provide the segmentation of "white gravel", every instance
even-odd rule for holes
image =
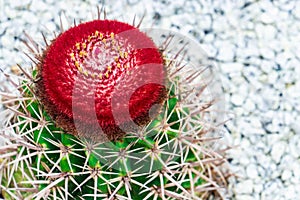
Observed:
[[[300,47],[300,1],[276,0],[243,0],[239,1],[229,0],[204,1],[200,0],[167,0],[159,1],[137,0],[120,0],[118,1],[106,1],[105,6],[109,18],[131,22],[135,13],[139,19],[146,10],[146,15],[143,25],[148,27],[152,24],[156,27],[175,30],[194,38],[202,44],[203,48],[220,69],[220,74],[226,99],[225,106],[228,112],[234,115],[233,119],[225,125],[229,141],[235,148],[230,151],[231,165],[238,178],[232,181],[230,199],[247,200],[257,199],[290,200],[298,199],[300,195],[300,95]],[[48,38],[52,37],[51,32],[59,29],[59,13],[62,17],[64,26],[72,23],[73,19],[86,21],[96,17],[96,6],[99,1],[70,1],[36,0],[10,1],[0,0],[0,68],[9,73],[10,67],[17,64],[30,65],[30,61],[21,53],[25,48],[20,39],[24,38],[24,30],[37,41],[42,41],[41,30],[45,33]],[[6,83],[4,76],[0,74],[0,89],[4,88]],[[69,21],[63,17],[70,17]]]

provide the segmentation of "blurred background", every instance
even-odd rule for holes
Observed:
[[[224,138],[234,148],[228,152],[228,156],[231,168],[238,178],[231,181],[228,199],[249,200],[255,199],[290,200],[299,199],[300,193],[300,99],[300,1],[294,0],[169,0],[121,0],[115,1],[77,0],[62,1],[48,0],[20,0],[16,1],[0,0],[0,69],[5,72],[16,74],[20,73],[16,65],[29,66],[33,63],[22,53],[28,50],[21,41],[25,38],[25,32],[38,42],[43,44],[42,31],[48,39],[53,38],[53,32],[58,32],[60,25],[60,15],[65,29],[73,24],[74,18],[78,22],[91,20],[97,18],[97,7],[104,5],[107,13],[107,18],[131,23],[135,15],[138,22],[145,13],[142,27],[155,27],[177,31],[190,37],[197,41],[215,64],[222,83],[225,99],[225,110],[232,119],[226,123]],[[5,89],[8,85],[3,72],[0,76],[0,89]]]

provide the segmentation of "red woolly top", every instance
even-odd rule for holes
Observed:
[[[146,35],[133,26],[121,22],[109,20],[97,20],[84,23],[70,29],[58,36],[50,46],[46,52],[42,64],[42,70],[41,75],[43,80],[44,94],[52,108],[55,108],[55,113],[60,113],[68,117],[85,128],[99,126],[110,138],[115,138],[120,136],[120,128],[124,132],[129,131],[125,127],[131,127],[133,122],[139,124],[143,124],[148,118],[148,112],[154,104],[161,103],[164,95],[164,87],[165,73],[162,56],[152,40]]]

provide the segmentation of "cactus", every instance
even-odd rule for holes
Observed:
[[[222,188],[226,187],[227,176],[221,167],[225,160],[224,155],[218,150],[214,150],[208,141],[217,139],[208,135],[216,128],[204,119],[215,99],[208,102],[201,102],[202,95],[208,86],[207,82],[199,82],[199,78],[204,72],[185,63],[184,47],[175,55],[168,54],[172,36],[166,37],[164,42],[157,46],[148,35],[142,32],[136,27],[122,22],[100,19],[77,25],[62,33],[49,44],[45,39],[46,46],[42,51],[30,38],[31,44],[26,43],[35,57],[31,60],[36,64],[31,70],[20,67],[23,73],[18,82],[15,93],[2,93],[2,103],[6,108],[2,114],[7,116],[0,134],[6,144],[0,150],[0,190],[6,199],[187,199],[205,199],[222,197]]]

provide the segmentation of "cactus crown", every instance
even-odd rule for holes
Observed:
[[[116,21],[104,20],[96,20],[90,22],[84,23],[70,29],[59,36],[55,40],[46,50],[38,69],[39,73],[36,92],[42,101],[46,109],[59,126],[62,127],[69,133],[95,139],[103,138],[105,135],[110,140],[114,140],[120,137],[126,133],[119,127],[121,126],[129,131],[131,126],[130,119],[140,125],[145,124],[150,121],[148,114],[151,107],[155,104],[161,104],[165,97],[164,84],[165,75],[162,56],[150,38],[136,28],[127,24]],[[131,116],[126,116],[128,109]],[[114,115],[118,115],[117,123]],[[130,98],[129,103],[125,102]]]

